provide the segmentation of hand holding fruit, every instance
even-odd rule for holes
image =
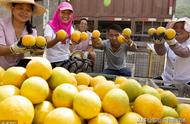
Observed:
[[[76,44],[80,43],[81,39],[81,32],[77,30],[75,31],[71,34],[71,41],[75,44],[76,42]]]
[[[21,48],[25,50],[23,51],[19,51],[23,53],[24,53],[28,51],[30,51],[34,53],[43,53],[44,50],[46,46],[46,40],[43,36],[39,36],[35,37],[31,35],[25,35],[20,39],[20,43],[19,41],[18,43],[20,50]]]
[[[92,41],[95,42],[102,40],[100,38],[101,33],[97,30],[94,30],[92,33]]]
[[[164,40],[165,30],[167,30],[163,27],[161,26],[156,29],[154,28],[150,28],[148,31],[149,36],[151,37],[154,43],[158,44],[162,44],[166,41]]]
[[[88,38],[88,34],[86,32],[74,31],[71,35],[71,41],[75,44],[77,44],[81,42],[82,41],[86,41]]]
[[[122,44],[123,43],[127,43],[130,47],[133,43],[134,42],[130,39],[132,32],[130,28],[126,28],[122,31],[122,35],[119,35],[117,38],[118,42]]]
[[[32,47],[31,52],[38,54],[43,53],[45,48],[47,44],[46,43],[46,39],[42,36],[39,36],[35,37],[36,42],[35,45],[35,46]]]
[[[19,54],[27,52],[31,49],[29,48],[32,48],[36,43],[35,37],[31,35],[25,35],[22,37],[10,47],[11,52],[14,54]]]
[[[148,30],[148,34],[153,40],[157,40],[158,38],[156,34],[156,29],[155,28],[151,28],[149,29]]]
[[[153,39],[154,43],[159,44],[163,44],[165,41],[166,39],[166,41],[169,45],[173,45],[176,44],[176,39],[174,42],[174,39],[176,35],[176,33],[174,29],[168,28],[170,29],[166,29],[163,27],[158,27],[157,29],[153,28],[150,28],[148,31],[149,36]],[[173,43],[170,43],[171,42]]]
[[[61,29],[62,30],[60,30],[56,32],[56,37],[55,39],[57,42],[62,41],[60,42],[65,43],[65,39],[66,40],[68,36],[66,32],[65,31]]]
[[[177,42],[175,38],[176,34],[176,31],[174,29],[170,28],[168,29],[166,29],[165,33],[165,37],[166,41],[168,44],[169,45],[175,45]]]
[[[10,50],[12,53],[13,54],[22,54],[28,51],[28,49],[22,45],[22,40],[21,42],[22,38],[19,39],[19,40],[10,46]]]

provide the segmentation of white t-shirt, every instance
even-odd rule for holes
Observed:
[[[186,83],[190,82],[190,57],[184,58],[178,56],[169,48],[168,44],[164,44],[166,45],[167,53],[167,60],[165,66],[164,71],[162,75],[163,80],[170,81],[176,81],[184,83]],[[181,44],[184,45],[188,47],[190,50],[190,38],[185,42]]]
[[[69,38],[66,40],[66,44],[64,44],[61,42],[59,42],[51,48],[46,49],[45,54],[46,57],[51,63],[63,61],[69,59],[70,53],[69,47],[70,43],[71,42]],[[55,33],[49,24],[48,23],[45,27],[44,34],[45,37],[48,36],[52,38],[53,40],[56,36],[56,34]],[[71,32],[75,31],[74,30],[74,29],[72,26]]]

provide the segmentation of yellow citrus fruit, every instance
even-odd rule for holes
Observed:
[[[171,40],[171,39],[175,38],[176,34],[176,31],[174,29],[170,28],[168,29],[166,29],[165,34],[167,38],[167,39]]]
[[[66,39],[67,37],[67,32],[66,34],[65,30],[61,29],[60,30],[56,32],[56,38],[58,41],[62,41]]]
[[[146,124],[146,122],[145,118],[144,118],[140,115],[137,113],[133,112],[129,112],[125,114],[119,118],[119,124]]]
[[[185,109],[182,109],[179,115],[179,117],[184,119],[185,123],[184,121],[183,124],[190,124],[190,107],[186,107]]]
[[[99,39],[100,35],[100,32],[97,30],[93,30],[92,35],[93,38],[98,39]]]
[[[134,101],[136,97],[142,94],[142,89],[141,84],[134,79],[127,79],[127,80],[121,83],[119,87],[120,89],[124,90],[127,94],[129,98],[130,102]]]
[[[127,81],[128,79],[126,77],[122,76],[117,76],[114,82],[117,84],[120,84]]]
[[[94,90],[99,96],[101,100],[102,100],[107,92],[114,88],[115,88],[115,86],[114,82],[110,81],[107,81],[100,83],[96,85],[95,84]]]
[[[79,43],[81,38],[81,32],[79,31],[74,31],[71,35],[71,40],[74,42]]]
[[[4,86],[0,86],[0,102],[6,98],[11,96],[18,95],[20,94],[20,90],[16,87],[13,85],[2,85]]]
[[[79,85],[89,85],[90,83],[90,81],[92,77],[86,73],[82,72],[78,72],[80,73],[76,74],[75,78],[76,78],[78,86]]]
[[[25,79],[27,78],[26,73],[26,69],[23,67],[11,67],[9,68],[5,71],[5,72],[3,76],[3,80],[2,81],[4,85],[5,85],[9,84],[14,85],[19,88],[22,84]]]
[[[22,96],[13,96],[9,97],[0,102],[0,120],[3,121],[3,120],[10,121],[11,124],[11,121],[17,121],[12,123],[21,124],[31,124],[34,116],[34,108],[31,102],[26,98]]]
[[[142,88],[142,94],[149,94],[154,96],[161,100],[161,97],[158,91],[152,87],[148,86],[149,85],[144,85]]]
[[[160,118],[160,123],[158,124],[181,124],[180,121],[180,119],[172,117],[165,117],[161,119]],[[181,118],[181,120],[182,120],[182,119]]]
[[[190,107],[190,104],[180,103],[181,104],[177,104],[176,110],[178,113],[179,115],[182,110],[187,108]]]
[[[163,27],[161,26],[156,29],[156,34],[159,35],[166,32],[164,31],[167,30]]]
[[[2,79],[5,71],[0,65],[0,82],[2,82]]]
[[[88,39],[88,34],[85,32],[81,32],[80,36],[82,41],[84,41]]]
[[[105,77],[101,75],[97,75],[96,77],[99,78],[107,80],[106,79]]]
[[[73,104],[73,108],[82,118],[86,119],[90,119],[98,115],[101,109],[101,101],[98,95],[94,92],[90,90],[85,90],[81,91],[77,94],[76,95],[74,98]]]
[[[177,118],[178,117],[178,113],[177,112],[174,108],[167,106],[163,105],[164,113],[163,117],[167,117],[168,116]]]
[[[22,45],[27,47],[31,47],[35,45],[36,41],[35,37],[31,35],[24,35],[22,38]]]
[[[45,79],[46,80],[51,76],[52,72],[52,67],[49,61],[45,58],[39,57],[35,57],[37,58],[34,58],[30,61],[29,62],[26,67],[26,73],[28,77],[35,76],[39,76]]]
[[[35,109],[35,113],[33,121],[34,124],[44,124],[44,121],[48,113],[54,109],[54,107],[52,103],[48,101],[43,101],[43,102],[36,105],[35,106],[34,111]]]
[[[119,35],[117,38],[117,40],[120,44],[125,43],[125,39],[123,35]]]
[[[46,99],[48,101],[52,101],[52,91],[49,87],[49,93]]]
[[[126,92],[122,90],[117,88],[115,88],[111,90],[107,93],[106,94],[103,99],[103,103],[102,104],[104,112],[110,113],[116,117],[120,117],[121,116],[127,112],[130,112],[131,110],[129,104],[129,99],[126,93],[124,93]]]
[[[156,34],[156,29],[154,28],[149,28],[148,31],[148,35],[152,36],[155,32]]]
[[[78,89],[75,86],[71,84],[68,84],[64,83],[66,84],[62,84],[58,86],[57,86],[53,92],[52,96],[52,100],[55,107],[67,107],[72,108],[73,104],[73,102],[74,96],[78,93]]]
[[[112,115],[108,113],[99,113],[96,117],[88,121],[88,124],[118,124],[118,123],[115,117]]]
[[[55,67],[52,72],[52,74],[48,81],[48,83],[51,89],[54,89],[61,84],[65,83],[69,83],[75,85],[76,87],[77,83],[77,82],[75,78],[71,75],[69,71],[62,67]]]
[[[76,73],[72,73],[74,72],[70,73],[74,78],[76,75]]]
[[[36,46],[39,47],[45,47],[46,45],[46,39],[42,36],[37,36],[36,39]]]
[[[81,122],[80,118],[72,109],[63,107],[59,107],[61,108],[57,108],[48,113],[48,114],[45,119],[44,124],[81,124]]]
[[[49,94],[49,87],[47,83],[43,78],[35,76],[31,77],[25,80],[22,85],[20,91],[21,95],[26,97],[34,104],[40,103],[41,102],[45,100]]]
[[[165,91],[161,88],[156,88],[156,89],[160,95],[163,91],[164,92]]]
[[[90,84],[93,88],[96,84],[101,83],[106,81],[106,78],[102,76],[95,76],[97,77],[92,77],[90,81]]]
[[[126,36],[130,37],[132,33],[131,29],[129,28],[125,28],[122,32],[123,37],[124,36]]]
[[[162,118],[161,117],[163,116],[163,112],[164,112],[162,104],[160,100],[156,97],[152,95],[148,94],[144,94],[139,96],[135,99],[134,106],[134,112],[135,112],[148,119]]]
[[[176,107],[178,103],[177,97],[174,95],[176,94],[174,94],[170,91],[165,91],[161,93],[161,100],[164,106],[165,105],[175,108],[173,107]]]
[[[79,91],[86,90],[92,90],[93,92],[94,88],[93,87],[89,87],[86,85],[77,85],[77,87]]]

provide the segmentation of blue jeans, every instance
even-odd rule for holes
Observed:
[[[105,69],[103,71],[103,73],[106,74],[118,75],[125,76],[131,76],[132,74],[131,70],[128,68],[126,67],[119,70],[107,69]]]

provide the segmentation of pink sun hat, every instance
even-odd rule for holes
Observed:
[[[71,4],[67,2],[63,2],[58,6],[59,10],[63,11],[64,10],[71,10],[73,13],[73,8]]]

